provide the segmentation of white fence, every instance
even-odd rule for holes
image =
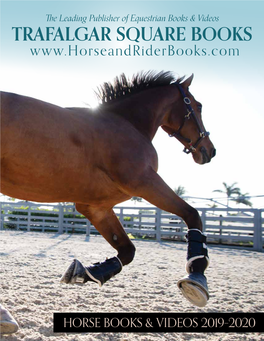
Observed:
[[[85,233],[88,235],[97,233],[95,229],[88,220],[75,210],[75,207],[71,205],[55,205],[37,204],[29,202],[20,202],[16,203],[0,202],[1,214],[1,221],[0,230],[9,229],[32,231],[42,231],[62,233]],[[230,209],[214,208],[198,208],[209,243],[239,245],[250,248],[257,251],[263,251],[264,231],[264,210],[254,209]],[[185,223],[179,217],[163,211],[157,207],[115,207],[115,211],[126,231],[136,237],[147,238],[152,238],[158,241],[162,239],[179,240],[184,240],[187,230]]]

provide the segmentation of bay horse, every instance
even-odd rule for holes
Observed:
[[[206,238],[202,231],[202,222],[197,211],[174,193],[158,174],[158,156],[151,142],[159,127],[182,143],[187,154],[191,154],[197,164],[207,164],[215,155],[216,151],[203,124],[201,117],[202,106],[188,90],[194,77],[175,79],[174,73],[149,71],[136,74],[130,80],[123,74],[112,83],[105,83],[96,91],[101,103],[96,109],[80,108],[64,108],[35,99],[11,93],[1,92],[1,192],[6,195],[24,200],[43,202],[75,202],[76,210],[89,219],[99,232],[117,252],[117,256],[85,268],[78,260],[74,260],[62,278],[62,283],[82,283],[92,281],[102,285],[133,260],[135,252],[135,247],[127,235],[113,210],[113,206],[134,196],[141,197],[163,210],[179,216],[185,221],[188,227],[187,277],[179,281],[178,285],[185,297],[195,305],[204,306],[209,298],[204,272],[209,262],[206,245]]]

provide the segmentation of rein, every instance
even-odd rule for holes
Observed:
[[[184,120],[178,130],[168,135],[171,137],[175,137],[189,144],[189,147],[185,147],[183,151],[187,154],[192,153],[190,152],[195,152],[197,147],[202,140],[204,138],[210,134],[209,132],[203,130],[191,105],[191,101],[186,95],[181,85],[175,82],[176,83],[172,83],[172,85],[176,86],[179,90],[182,96],[187,109],[187,113],[184,117]],[[192,116],[198,128],[199,132],[199,137],[195,143],[193,145],[192,140],[181,135],[181,130],[183,127],[186,121],[190,119]]]

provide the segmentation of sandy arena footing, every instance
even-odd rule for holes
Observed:
[[[148,341],[179,340],[208,340],[212,341],[253,340],[264,340],[263,334],[253,333],[211,333],[207,334],[199,333],[153,333],[141,334],[119,333],[53,334],[53,312],[175,312],[179,313],[202,312],[264,312],[263,280],[264,276],[263,253],[251,251],[213,246],[209,245],[210,265],[206,272],[210,295],[207,306],[201,309],[190,305],[183,297],[176,284],[185,273],[186,244],[174,242],[134,241],[137,250],[134,262],[123,268],[123,271],[100,288],[96,284],[89,282],[82,286],[60,284],[60,278],[75,257],[86,266],[117,254],[101,236],[92,236],[89,242],[84,235],[56,234],[15,231],[0,231],[0,253],[1,275],[0,292],[1,302],[12,314],[19,324],[20,328],[16,334],[1,336],[1,340],[46,341],[79,341],[86,340],[121,341],[144,340]]]

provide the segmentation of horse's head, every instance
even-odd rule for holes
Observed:
[[[166,120],[162,126],[162,127],[169,135],[177,138],[184,146],[184,152],[188,154],[192,153],[193,158],[196,163],[201,164],[207,163],[211,161],[211,158],[215,156],[216,151],[212,143],[209,138],[209,132],[206,131],[203,124],[201,116],[202,107],[201,103],[197,102],[189,91],[189,87],[193,79],[193,75],[181,83],[176,82],[169,85],[178,89],[179,93],[172,105],[169,108],[169,110],[166,116]]]

